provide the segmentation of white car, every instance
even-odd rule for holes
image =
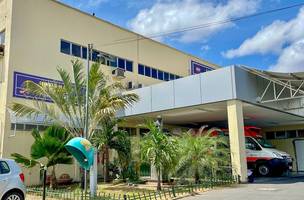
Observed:
[[[25,200],[26,190],[24,183],[24,175],[19,167],[14,160],[8,159],[0,159],[0,200]]]

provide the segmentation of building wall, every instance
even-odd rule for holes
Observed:
[[[292,156],[293,160],[293,171],[296,171],[297,169],[296,156],[295,150],[294,141],[300,139],[304,139],[304,133],[303,135],[299,133],[302,130],[304,130],[304,125],[300,124],[296,125],[284,126],[280,126],[265,128],[262,129],[264,137],[270,141],[276,148],[282,151],[286,152]],[[272,134],[278,132],[282,132],[285,131],[286,133],[286,137],[280,139],[276,138],[276,136],[272,139],[269,138],[273,138],[268,135],[268,134]],[[292,137],[288,135],[288,131],[296,131],[297,133],[298,134],[294,137],[293,135]]]
[[[94,49],[133,61],[133,72],[126,72],[126,77],[122,82],[132,81],[136,83],[141,83],[148,86],[162,81],[138,74],[137,67],[139,63],[181,76],[185,76],[189,75],[190,65],[191,60],[216,68],[217,66],[157,42],[147,39],[142,39],[139,35],[116,26],[92,16],[71,8],[53,0],[0,0],[0,32],[4,29],[6,34],[5,53],[3,60],[2,70],[3,80],[0,84],[0,115],[1,151],[1,157],[9,157],[14,152],[29,155],[30,151],[30,146],[33,142],[29,131],[15,131],[11,130],[11,117],[7,110],[13,102],[32,103],[28,100],[13,97],[13,72],[20,72],[52,79],[59,80],[57,69],[58,65],[71,72],[71,60],[76,58],[60,52],[60,40],[63,39],[84,46],[90,43],[94,43]],[[27,184],[39,184],[39,171],[36,167],[35,169],[23,169]],[[79,179],[76,172],[77,165],[61,167],[58,176],[62,173],[67,173],[74,178]],[[131,42],[122,43],[114,45],[107,45],[123,38],[132,38]],[[110,74],[112,68],[106,66],[102,66],[106,74]],[[133,38],[141,38],[138,40],[133,40]],[[85,64],[85,60],[80,60]]]

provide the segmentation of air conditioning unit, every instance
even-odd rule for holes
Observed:
[[[4,52],[5,46],[2,44],[0,44],[0,57],[3,57],[4,56]]]
[[[124,70],[120,68],[117,68],[113,70],[112,73],[113,77],[120,79],[121,79],[125,78],[125,74],[124,76],[125,72]]]
[[[144,84],[140,83],[139,83],[137,87],[138,88],[143,88],[144,86]]]
[[[127,82],[126,89],[129,90],[134,89],[134,87],[135,87],[133,82],[132,81],[128,81],[130,82]]]

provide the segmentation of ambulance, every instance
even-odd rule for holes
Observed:
[[[284,173],[292,170],[292,162],[293,162],[292,158],[288,153],[281,151],[277,150],[273,145],[261,136],[261,129],[257,127],[251,126],[245,126],[244,131],[245,135],[245,139],[246,155],[248,169],[253,170],[257,175],[264,176],[279,176]],[[224,135],[228,136],[229,132],[227,129],[221,129],[221,134],[218,128],[213,134],[216,133],[220,135]]]

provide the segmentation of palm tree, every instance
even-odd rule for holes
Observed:
[[[112,119],[108,119],[102,122],[102,126],[95,133],[92,138],[92,141],[94,145],[98,148],[98,150],[102,152],[103,163],[103,167],[104,181],[107,182],[109,181],[109,153],[110,149],[115,150],[117,151],[118,155],[118,159],[119,159],[122,170],[126,170],[128,166],[131,159],[131,144],[130,139],[127,132],[122,130],[115,130],[116,126],[120,121],[121,120]]]
[[[47,121],[58,125],[65,128],[67,130],[74,136],[83,136],[83,132],[85,125],[85,99],[86,77],[84,73],[83,64],[78,60],[72,61],[72,75],[62,68],[57,69],[61,79],[62,83],[56,83],[38,84],[32,81],[25,81],[24,86],[25,93],[32,94],[30,95],[36,99],[28,104],[18,103],[14,103],[12,109],[16,114],[18,116],[24,116],[33,118],[39,115],[45,116]],[[138,95],[131,93],[123,93],[124,89],[123,85],[119,82],[110,82],[108,78],[101,72],[99,63],[93,63],[89,72],[89,82],[88,86],[89,90],[89,95],[88,138],[90,139],[94,133],[105,119],[111,117],[113,118],[118,110],[123,109],[131,105],[138,100]],[[53,103],[39,100],[42,97]]]
[[[146,160],[155,166],[157,174],[157,190],[161,190],[161,174],[164,168],[164,167],[168,166],[172,163],[174,163],[178,152],[177,142],[174,138],[169,136],[162,132],[159,128],[153,121],[150,121],[146,123],[146,128],[150,130],[149,131],[143,138],[141,142],[141,154],[144,160]]]
[[[179,140],[179,150],[180,148],[179,157],[179,161],[177,167],[177,174],[179,175],[192,176],[195,180],[196,183],[199,183],[202,174],[206,173],[206,171],[211,171],[213,175],[219,170],[224,166],[229,163],[229,151],[227,143],[227,140],[222,137],[211,136],[211,134],[207,132],[206,134],[201,133],[194,135],[187,131]]]
[[[56,177],[55,166],[58,164],[72,164],[73,160],[71,155],[67,151],[64,146],[71,138],[71,135],[67,131],[62,128],[54,126],[51,126],[45,130],[45,132],[41,135],[37,129],[32,130],[32,135],[35,140],[31,147],[30,158],[28,158],[22,155],[17,153],[13,153],[12,156],[16,162],[21,164],[28,168],[31,168],[39,164],[48,167],[46,168],[52,167],[52,170],[50,182],[50,187],[55,187],[57,182]]]

